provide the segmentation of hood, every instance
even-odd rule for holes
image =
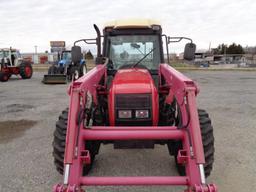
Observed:
[[[136,69],[126,69],[118,70],[112,82],[112,89],[114,89],[116,94],[135,93],[151,93],[153,88],[154,88],[154,82],[148,70],[144,69],[138,69],[134,68]]]
[[[154,82],[148,70],[144,69],[139,69],[135,68],[133,69],[122,69],[117,71],[110,87],[108,101],[109,115],[109,119],[110,125],[114,126],[118,121],[116,118],[117,111],[121,108],[128,108],[133,111],[137,108],[142,109],[146,108],[150,110],[151,118],[149,124],[156,126],[158,122],[158,114],[159,110],[158,101],[158,95],[156,87],[155,88]],[[131,120],[134,121],[135,125],[139,125],[139,120],[135,119]],[[127,104],[129,102],[128,106],[123,106]],[[124,125],[123,121],[121,124]],[[129,125],[129,119],[128,123]]]

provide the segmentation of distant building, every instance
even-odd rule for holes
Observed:
[[[247,54],[256,54],[256,46],[252,47],[247,47],[249,46],[243,48],[246,55]]]
[[[245,53],[244,56],[244,61],[246,64],[246,66],[252,67],[256,67],[256,46],[252,47],[248,47],[248,46],[244,48]]]
[[[201,51],[202,52],[197,51],[195,54],[195,58],[194,63],[197,65],[207,64],[205,63],[209,64],[213,62],[213,58],[214,58],[212,53],[210,53],[206,51],[205,52]]]
[[[33,53],[21,53],[21,55],[24,59],[29,61],[35,64],[44,64],[53,63],[57,61],[57,53],[35,53],[37,54]]]
[[[218,55],[214,55],[213,64],[238,64],[243,62],[244,55],[242,54],[220,54]]]
[[[256,54],[245,54],[244,57],[244,62],[245,62],[247,66],[252,67],[256,67]]]
[[[50,49],[51,51],[49,52],[54,53],[61,53],[61,52],[66,50],[66,45],[65,41],[50,41],[50,45],[51,49]]]

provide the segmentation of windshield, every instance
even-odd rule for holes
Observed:
[[[71,60],[71,52],[63,52],[62,55],[62,59],[65,60]]]
[[[5,58],[10,56],[9,53],[10,55],[10,51],[8,50],[1,50],[0,53],[0,58]],[[12,50],[11,53],[11,55],[15,55],[13,56],[20,58],[21,56],[20,52],[18,51]]]
[[[9,55],[9,51],[1,50],[0,53],[0,58],[8,57]]]
[[[122,66],[132,66],[144,57],[146,57],[138,64],[144,66],[148,68],[149,69],[157,69],[160,62],[159,44],[159,40],[157,35],[124,35],[120,36],[110,36],[109,39],[110,48],[109,53],[109,57],[112,61],[115,69],[119,69]],[[148,55],[147,54],[152,51],[153,52]]]

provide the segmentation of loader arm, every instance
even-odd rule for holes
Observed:
[[[213,184],[206,184],[203,167],[204,161],[204,156],[199,125],[196,103],[196,96],[199,90],[194,82],[166,64],[161,64],[159,68],[159,78],[164,78],[169,91],[166,101],[170,101],[174,97],[176,98],[180,107],[182,114],[182,121],[183,125],[181,127],[173,126],[135,126],[131,127],[119,126],[85,126],[83,122],[79,121],[81,115],[81,111],[85,110],[91,100],[89,96],[91,95],[94,102],[97,106],[97,88],[99,83],[102,78],[106,78],[106,64],[102,65],[98,65],[84,76],[71,84],[69,91],[70,99],[67,134],[64,164],[65,169],[64,174],[64,180],[63,184],[58,184],[54,186],[53,192],[78,192],[84,191],[81,186],[100,185],[106,186],[109,185],[163,185],[186,186],[186,192],[217,192],[217,187]],[[152,139],[158,140],[167,139],[181,140],[183,144],[183,149],[179,151],[178,161],[185,165],[186,169],[186,176],[146,177],[94,177],[82,175],[83,164],[88,164],[91,160],[89,150],[86,149],[84,143],[90,140],[131,140],[134,139],[139,139],[143,140]]]

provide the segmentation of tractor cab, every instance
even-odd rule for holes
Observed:
[[[116,21],[108,23],[105,27],[103,31],[104,42],[103,43],[103,57],[109,58],[108,70],[111,74],[111,71],[114,72],[120,69],[129,68],[140,68],[147,69],[153,75],[158,75],[159,65],[162,63],[169,62],[169,57],[168,44],[174,42],[178,42],[182,40],[182,39],[186,39],[190,41],[190,43],[186,44],[184,55],[184,59],[189,60],[193,60],[196,46],[193,44],[191,39],[184,37],[170,37],[162,34],[162,29],[160,23],[156,21],[148,19],[146,20],[140,19],[135,20],[128,20]],[[165,59],[164,52],[164,48],[166,51],[166,57]]]
[[[132,22],[128,24],[116,22],[110,23],[104,28],[103,33],[104,38],[103,49],[103,56],[109,58],[110,62],[108,66],[108,70],[116,71],[116,70],[128,68],[141,68],[149,70],[152,73],[157,70],[160,63],[164,63],[164,57],[162,43],[162,33],[161,26],[156,22],[150,20],[143,22]]]
[[[62,66],[67,65],[71,63],[71,51],[69,50],[65,50],[67,51],[62,51],[60,57],[58,64]]]
[[[2,67],[3,65],[6,66],[10,67],[19,66],[17,65],[21,64],[22,60],[21,55],[19,51],[19,50],[11,48],[3,48],[1,49],[0,50],[0,60]]]

